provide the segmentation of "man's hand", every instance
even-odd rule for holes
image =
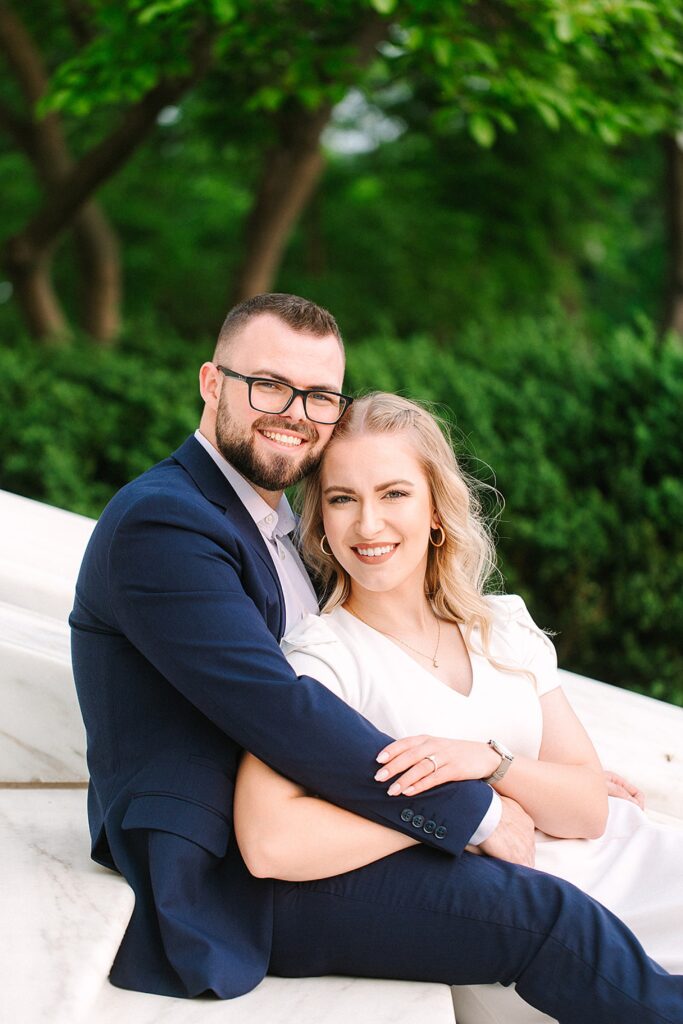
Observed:
[[[516,801],[501,795],[502,811],[500,822],[490,837],[479,845],[479,850],[488,856],[531,867],[535,864],[534,822]]]

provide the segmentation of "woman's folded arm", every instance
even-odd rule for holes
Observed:
[[[371,821],[309,794],[301,787],[280,775],[249,753],[245,753],[240,764],[234,798],[234,825],[237,841],[246,866],[252,875],[291,881],[313,880],[349,871],[416,844],[417,840]]]

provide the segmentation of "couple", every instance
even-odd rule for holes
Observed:
[[[462,986],[460,1022],[538,1020],[536,1009],[562,1022],[682,1022],[679,835],[649,824],[631,799],[609,799],[596,754],[557,686],[552,647],[517,598],[481,596],[492,563],[489,542],[452,454],[431,417],[411,402],[382,394],[352,402],[341,393],[345,360],[339,330],[330,314],[302,298],[266,294],[237,306],[225,320],[214,356],[199,372],[204,408],[199,431],[169,458],[121,490],[104,510],[84,557],[71,618],[75,677],[88,736],[90,826],[94,859],[123,873],[136,893],[135,909],[110,975],[116,985],[165,995],[234,997],[255,987],[267,971],[284,976],[344,974],[437,981]],[[282,488],[308,477],[301,531],[304,554],[324,592],[328,614],[317,619],[317,598],[289,535],[295,524]],[[659,968],[609,906],[631,922],[649,952],[677,974]],[[597,896],[595,900],[561,878],[563,874]],[[644,873],[656,858],[657,885]]]

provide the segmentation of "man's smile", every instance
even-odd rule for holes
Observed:
[[[281,431],[262,429],[258,432],[268,440],[278,445],[290,448],[298,447],[307,439],[298,434]]]

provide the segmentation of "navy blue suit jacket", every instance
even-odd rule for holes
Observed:
[[[278,771],[336,803],[384,825],[416,835],[405,800],[386,796],[386,787],[373,781],[376,754],[389,739],[314,679],[295,676],[277,645],[284,629],[284,602],[276,571],[258,529],[211,458],[191,436],[177,452],[122,489],[103,511],[84,556],[71,617],[73,669],[87,733],[90,776],[89,813],[93,859],[122,873],[135,891],[135,909],[110,976],[121,987],[191,997],[207,990],[228,998],[252,989],[268,970],[272,925],[272,882],[248,875],[231,831],[233,787],[240,749],[247,748]],[[492,791],[479,781],[447,785],[410,801],[410,809],[441,826],[433,834],[420,833],[419,838],[453,856],[461,852],[489,806]]]

